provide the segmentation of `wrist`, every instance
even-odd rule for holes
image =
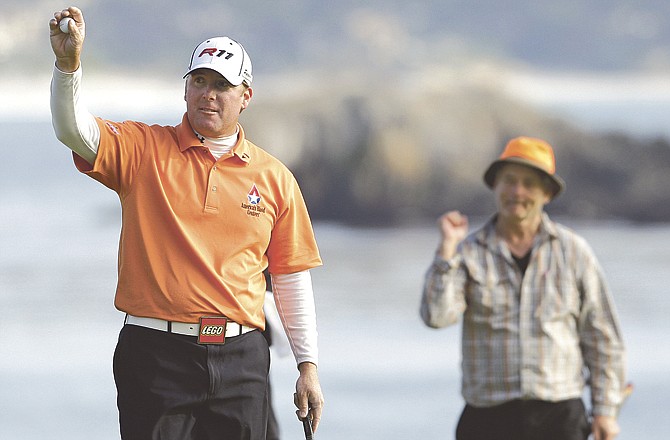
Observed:
[[[314,373],[318,372],[317,371],[317,365],[311,362],[305,361],[307,362],[302,362],[298,365],[298,369],[301,374]]]
[[[449,260],[455,255],[458,244],[457,242],[447,241],[443,241],[437,250],[436,254],[446,261]]]
[[[78,58],[74,59],[67,57],[69,58],[56,58],[55,65],[57,69],[64,73],[72,73],[76,71],[80,66],[80,62]]]

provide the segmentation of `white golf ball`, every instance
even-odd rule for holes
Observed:
[[[69,17],[67,17],[60,20],[59,25],[61,32],[65,33],[69,33],[69,23],[74,20],[73,19]]]

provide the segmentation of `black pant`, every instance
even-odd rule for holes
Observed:
[[[265,440],[268,405],[267,394],[267,380],[270,360],[267,343],[258,330],[227,339],[224,345],[198,345],[196,337],[178,335],[126,324],[121,331],[114,356],[114,373],[118,394],[117,400],[122,440]]]
[[[280,433],[278,421],[274,409],[272,399],[272,389],[269,377],[267,390],[268,396],[268,411],[267,434],[266,440],[280,440]],[[266,320],[266,325],[265,329],[262,333],[270,347],[272,344],[272,331],[270,322]],[[266,279],[267,281],[267,274]]]
[[[535,400],[516,400],[492,407],[480,408],[466,405],[459,421],[456,433],[457,440],[586,440],[590,433],[590,426],[582,399],[571,399],[566,401],[556,402],[550,402]]]

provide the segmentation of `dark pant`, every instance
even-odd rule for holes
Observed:
[[[535,400],[516,400],[492,407],[480,408],[466,405],[459,421],[456,433],[457,440],[586,440],[590,433],[590,426],[582,399],[571,399],[566,401],[550,402]]]
[[[270,359],[267,343],[258,330],[227,339],[224,345],[199,345],[196,337],[173,334],[126,324],[121,331],[114,356],[114,374],[118,395],[117,400],[122,440],[265,440],[268,407],[267,382]]]
[[[269,377],[267,390],[268,396],[268,407],[267,440],[280,440],[280,433],[278,421],[275,414],[272,399],[272,389]],[[266,325],[265,329],[262,333],[270,347],[272,344],[272,329],[269,321],[266,321]]]
[[[268,383],[268,411],[267,434],[266,440],[280,440],[280,433],[278,421],[276,416],[274,410],[272,403],[272,396],[270,383]]]

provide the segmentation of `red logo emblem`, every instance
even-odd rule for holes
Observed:
[[[223,317],[200,317],[200,329],[198,337],[198,343],[203,344],[225,344],[225,333],[227,318]]]
[[[253,185],[247,196],[249,201],[252,205],[256,205],[260,203],[261,199],[260,194],[255,184],[253,184]]]

